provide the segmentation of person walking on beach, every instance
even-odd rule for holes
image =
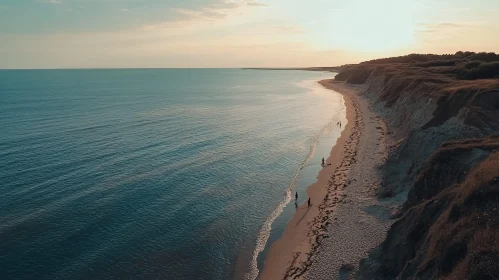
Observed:
[[[325,166],[325,161],[323,156],[322,161],[322,166]]]
[[[308,206],[309,208],[311,204],[310,200],[310,196],[308,199]]]
[[[298,198],[298,195],[296,191],[295,196],[295,200],[299,199]]]

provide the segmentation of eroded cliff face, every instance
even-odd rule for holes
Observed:
[[[374,66],[367,66],[359,65],[357,69],[351,69],[338,75],[336,79],[355,84],[361,83],[365,84],[367,89],[364,93],[374,104],[374,108],[387,122],[392,141],[389,156],[383,170],[383,184],[378,190],[379,198],[394,196],[400,193],[407,193],[414,183],[419,171],[428,158],[445,142],[464,139],[485,137],[499,132],[499,80],[458,81],[445,75],[426,72],[420,69],[413,69],[402,65]]]
[[[397,215],[398,221],[390,228],[386,240],[361,262],[358,279],[499,279],[499,137],[493,136],[499,132],[499,79],[490,79],[469,81],[457,80],[451,75],[445,73],[445,69],[429,70],[402,64],[383,65],[359,65],[350,67],[335,78],[351,84],[364,84],[366,89],[363,94],[372,101],[374,109],[385,119],[391,138],[389,155],[382,169],[383,182],[376,193],[380,199],[397,196],[407,199]]]
[[[446,143],[426,162],[409,193],[409,197],[404,206],[405,210],[401,218],[392,225],[384,242],[370,253],[369,257],[361,261],[358,279],[499,279],[499,137],[491,137],[483,139]]]

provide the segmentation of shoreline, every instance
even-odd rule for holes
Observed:
[[[283,279],[291,278],[295,279],[305,274],[312,263],[313,258],[319,249],[320,239],[329,237],[326,228],[331,222],[328,218],[345,196],[343,192],[347,184],[347,175],[349,171],[349,166],[354,162],[360,134],[360,126],[359,109],[351,88],[341,88],[334,86],[331,79],[317,81],[322,86],[330,90],[334,90],[342,95],[345,103],[347,124],[332,149],[326,161],[332,165],[327,165],[319,172],[316,182],[308,187],[306,192],[311,201],[310,209],[305,203],[299,206],[292,218],[288,223],[282,236],[272,244],[266,258],[264,267],[258,278],[262,280],[267,279]]]

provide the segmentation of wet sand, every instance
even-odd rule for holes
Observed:
[[[336,144],[332,149],[327,161],[330,165],[324,167],[319,173],[317,182],[311,185],[306,191],[312,202],[310,209],[306,204],[300,206],[288,224],[282,237],[273,244],[267,256],[264,268],[259,276],[260,280],[291,279],[348,279],[356,270],[359,260],[366,255],[369,250],[381,242],[391,222],[389,219],[390,213],[395,206],[391,201],[377,201],[373,193],[379,184],[379,179],[376,167],[383,163],[386,157],[386,128],[382,120],[369,109],[368,101],[358,94],[363,88],[350,86],[324,79],[320,84],[342,94],[345,99],[347,124]]]

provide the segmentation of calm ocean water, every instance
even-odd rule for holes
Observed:
[[[334,125],[339,119],[346,123],[343,101],[340,95],[321,88],[315,81],[333,76],[329,73],[298,71],[261,71],[230,69],[187,69],[131,70],[58,70],[0,71],[0,279],[211,279],[254,278],[272,241],[279,237],[294,210],[288,203],[290,191],[298,190],[301,202],[305,200],[305,188],[313,182],[320,168],[320,158],[327,155],[341,131]]]

